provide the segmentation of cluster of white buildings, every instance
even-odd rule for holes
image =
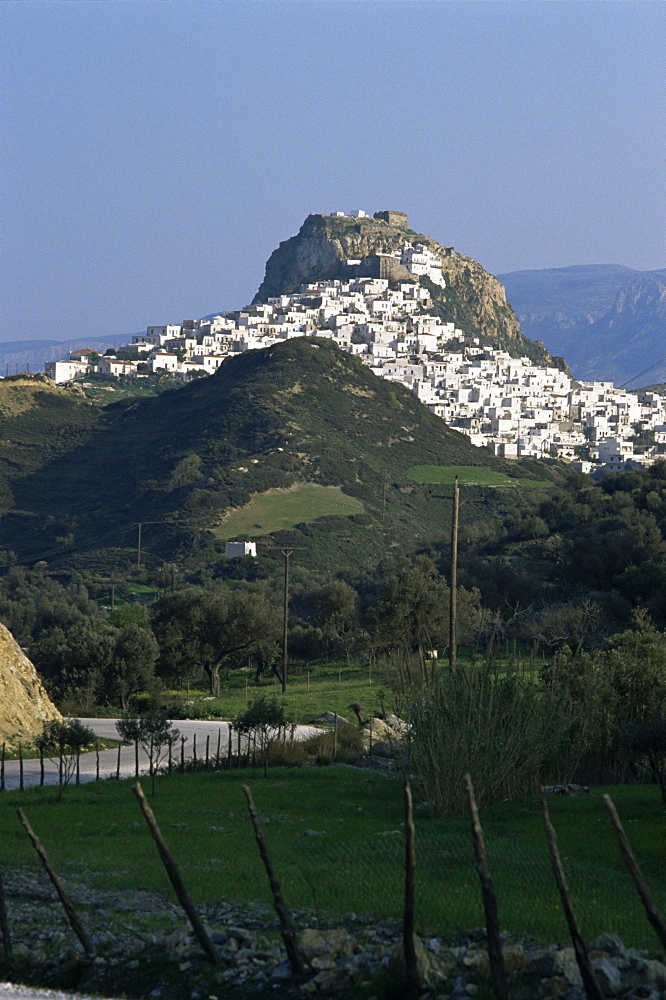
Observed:
[[[312,282],[293,293],[210,318],[147,328],[145,336],[135,336],[127,346],[143,360],[125,361],[84,350],[71,353],[67,360],[46,363],[46,374],[60,384],[94,372],[113,376],[167,372],[182,376],[213,374],[228,357],[245,351],[268,347],[294,337],[318,335],[335,341],[342,350],[359,357],[377,376],[406,384],[426,406],[478,446],[486,446],[503,457],[557,458],[578,463],[584,472],[599,466],[623,468],[628,463],[648,464],[666,456],[666,398],[654,393],[623,391],[606,382],[578,383],[556,368],[539,367],[525,358],[516,358],[481,343],[434,314],[428,289],[417,281],[421,274],[443,287],[441,261],[423,245],[406,243],[401,251],[388,255],[409,272],[410,281],[368,276]],[[348,261],[357,271],[361,261]]]

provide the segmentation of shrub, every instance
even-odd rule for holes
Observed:
[[[442,815],[463,812],[466,806],[464,775],[469,772],[474,783],[478,802],[484,805],[532,793],[550,768],[572,769],[573,765],[565,754],[573,722],[567,705],[538,686],[529,675],[497,675],[487,668],[459,669],[442,672],[432,685],[413,690],[410,716],[411,728],[407,741],[413,766],[420,774],[424,796]]]
[[[345,723],[337,726],[337,734],[332,730],[315,735],[302,742],[302,746],[309,757],[319,764],[327,764],[335,761],[347,761],[355,759],[365,752],[365,739],[364,734],[360,729],[353,725]]]
[[[666,718],[655,718],[645,721],[636,722],[625,732],[622,742],[623,749],[628,760],[633,764],[648,769],[655,784],[659,787],[663,804],[666,805]]]

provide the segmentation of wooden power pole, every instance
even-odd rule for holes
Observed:
[[[305,547],[292,546],[288,548],[281,549],[284,560],[283,608],[283,647],[282,670],[281,688],[283,693],[286,693],[288,670],[288,632],[289,610],[289,560],[294,551],[305,549]]]
[[[451,669],[456,668],[457,658],[457,579],[458,557],[458,538],[460,495],[458,477],[455,476],[452,496],[430,494],[433,498],[451,500],[452,504],[451,543],[450,582],[449,635],[449,664]],[[466,498],[465,503],[468,499],[483,500],[485,496],[474,498]]]

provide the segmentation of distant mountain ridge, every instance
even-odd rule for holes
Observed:
[[[573,375],[579,378],[613,381],[621,385],[666,355],[664,336],[666,332],[666,270],[638,271],[617,265],[582,265],[573,267],[511,272],[499,275],[526,336],[542,340],[552,353],[564,355]],[[666,375],[666,362],[662,369],[655,370],[654,376]],[[643,384],[635,380],[634,387]]]
[[[131,335],[118,335],[102,338],[93,337],[73,338],[62,341],[50,340],[32,340],[26,339],[0,342],[0,376],[9,375],[24,371],[44,372],[44,362],[65,359],[71,351],[84,348],[91,348],[102,354],[110,347],[118,348],[131,340]]]

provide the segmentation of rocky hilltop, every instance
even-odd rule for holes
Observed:
[[[31,662],[25,655],[7,628],[0,623],[0,742],[13,746],[19,742],[31,740],[41,732],[44,722],[53,719],[61,719],[60,714],[50,700]]]
[[[405,242],[422,243],[440,258],[446,285],[444,289],[429,285],[435,312],[445,321],[452,321],[468,335],[481,337],[484,342],[506,350],[515,355],[524,354],[541,364],[552,364],[553,360],[542,344],[531,341],[523,336],[516,314],[508,303],[503,285],[475,260],[409,228],[408,218],[403,212],[377,212],[374,217],[308,215],[297,235],[281,243],[268,259],[263,280],[253,301],[260,302],[279,295],[292,293],[309,281],[349,277],[350,271],[347,261],[364,259],[401,250]]]

